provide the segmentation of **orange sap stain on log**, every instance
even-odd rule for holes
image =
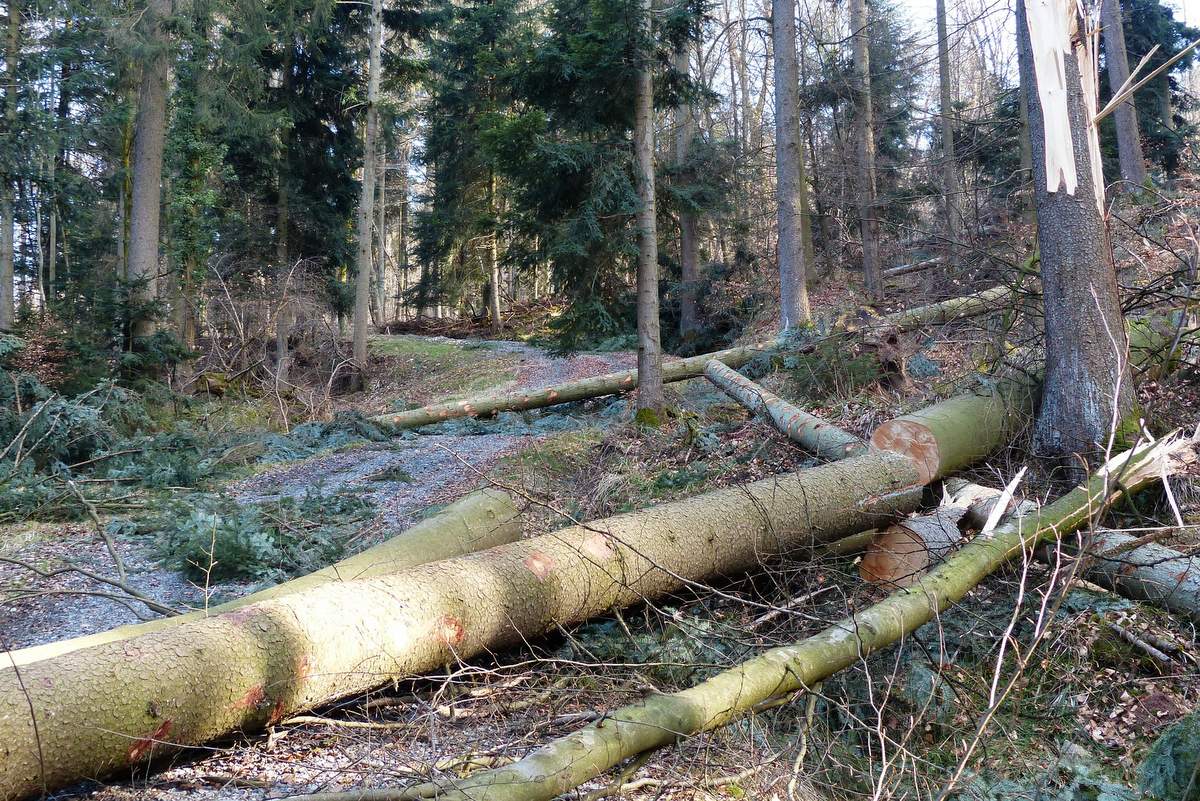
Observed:
[[[581,549],[585,555],[589,556],[599,562],[604,562],[609,560],[615,555],[615,551],[609,542],[607,537],[599,533],[591,533],[585,539]]]
[[[438,623],[438,633],[441,639],[449,645],[454,646],[462,642],[465,637],[465,630],[461,622],[456,618],[449,616],[443,616]]]
[[[269,715],[267,724],[268,726],[273,725],[279,722],[284,718],[286,710],[283,699],[277,701]]]
[[[552,401],[556,400],[559,396],[559,392],[555,390],[550,390],[547,395],[548,399]]]
[[[169,734],[173,723],[172,719],[166,719],[148,735],[136,740],[127,755],[128,761],[133,762],[140,760],[150,752],[156,744]]]
[[[234,709],[243,710],[257,709],[262,703],[265,697],[265,691],[262,685],[256,685],[248,690],[234,705]]]
[[[551,572],[555,566],[554,561],[546,554],[539,552],[534,552],[523,560],[525,567],[540,581],[544,581]]]

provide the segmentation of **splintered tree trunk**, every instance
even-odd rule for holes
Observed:
[[[1084,525],[1109,504],[1152,483],[1172,468],[1172,457],[1195,443],[1170,443],[1120,456],[1084,484],[1031,517],[998,528],[991,537],[977,539],[916,583],[798,643],[772,649],[688,689],[668,694],[656,694],[607,714],[597,722],[536,749],[518,762],[435,788],[437,798],[454,801],[549,801],[639,754],[673,744],[683,737],[728,725],[768,701],[804,690],[903,638],[963,599],[969,591],[1004,563]],[[389,801],[406,797],[403,789],[303,795],[296,801]]]
[[[802,410],[741,375],[721,362],[714,360],[705,365],[705,374],[713,384],[755,414],[765,417],[779,430],[806,450],[820,457],[833,461],[862,453],[868,447],[862,440]]]
[[[365,387],[368,364],[368,339],[370,295],[373,255],[372,239],[373,205],[375,195],[376,145],[378,122],[378,101],[380,77],[380,57],[382,33],[382,0],[373,0],[371,14],[366,119],[362,179],[356,225],[357,245],[355,299],[353,326],[353,355],[360,385]]]
[[[14,322],[14,261],[15,227],[13,197],[14,180],[11,174],[11,165],[6,158],[0,165],[3,172],[0,176],[0,331],[10,330]],[[15,78],[20,42],[21,3],[17,0],[8,0],[7,44],[5,56],[6,74],[10,78],[5,89],[5,114],[6,126],[10,131],[15,128],[17,109],[17,82]]]
[[[170,64],[167,51],[168,38],[162,24],[171,12],[171,0],[150,0],[143,20],[153,52],[144,66],[135,123],[128,265],[128,278],[137,284],[132,297],[141,304],[148,304],[157,298],[157,275],[159,268],[160,217],[162,197],[162,172],[167,122],[167,89]],[[154,320],[144,309],[140,309],[134,321],[133,335],[148,336],[154,332]]]
[[[97,777],[189,744],[199,744],[236,731],[254,732],[289,715],[342,697],[364,693],[390,680],[424,674],[452,661],[513,645],[611,609],[662,596],[693,582],[757,568],[764,560],[872,527],[917,507],[921,497],[920,473],[905,455],[873,451],[823,467],[717,491],[384,576],[326,584],[137,637],[87,648],[0,672],[0,799],[19,798],[87,777]]]
[[[1141,142],[1135,104],[1132,98],[1115,108],[1114,117],[1117,136],[1120,171],[1127,189],[1136,191],[1144,186],[1147,180],[1147,172]],[[1101,11],[1105,57],[1111,91],[1115,93],[1126,83],[1130,75],[1124,32],[1120,0],[1102,0]]]
[[[403,429],[412,428],[468,416],[486,416],[500,412],[526,410],[630,391],[639,385],[639,370],[627,370],[574,381],[546,388],[494,396],[485,396],[434,405],[373,418],[379,422]],[[881,326],[904,331],[976,316],[998,310],[1015,295],[1009,287],[997,286],[981,292],[903,311],[881,318]],[[673,382],[702,376],[709,361],[717,360],[735,369],[781,346],[779,339],[662,363],[662,381]]]
[[[680,336],[684,339],[695,335],[699,328],[697,301],[700,267],[699,239],[696,216],[690,209],[681,208],[679,212],[681,285],[680,292]],[[691,141],[695,134],[694,111],[689,103],[683,103],[675,108],[675,122],[676,128],[674,161],[683,175],[686,170]],[[675,69],[686,77],[689,73],[689,60],[687,47],[681,47],[675,54]]]
[[[950,74],[949,45],[946,0],[937,0],[936,5],[940,99],[940,124],[942,136],[943,180],[943,202],[945,216],[946,250],[947,264],[953,264],[957,254],[957,247],[961,237],[961,218],[960,203],[962,192],[955,152],[955,137],[953,117],[953,93]]]
[[[857,183],[856,187],[863,253],[864,282],[868,296],[873,300],[881,300],[883,292],[879,251],[879,227],[877,213],[877,192],[875,158],[876,151],[873,112],[869,47],[869,20],[866,0],[850,0],[849,5],[854,67],[854,89],[856,101],[854,122],[857,152],[856,165]]]
[[[1045,314],[1046,369],[1045,388],[1035,430],[1035,448],[1042,454],[1070,460],[1073,455],[1094,456],[1114,432],[1124,434],[1135,404],[1127,355],[1127,344],[1114,263],[1102,211],[1104,188],[1097,176],[1099,152],[1090,121],[1094,108],[1081,81],[1081,67],[1088,70],[1089,58],[1081,65],[1070,36],[1054,37],[1054,30],[1075,30],[1076,5],[1064,5],[1070,18],[1062,21],[1045,15],[1059,14],[1058,7],[1023,0],[1017,4],[1018,50],[1022,89],[1028,101]]]
[[[663,371],[660,332],[658,287],[658,263],[654,161],[654,120],[652,66],[649,54],[643,54],[635,79],[635,106],[633,139],[636,179],[639,202],[636,218],[639,252],[637,266],[637,315],[639,387],[637,409],[651,411],[656,418],[663,405]],[[637,24],[643,40],[650,39],[652,0],[640,0]]]
[[[775,76],[774,84],[776,119],[775,129],[777,186],[778,260],[780,281],[781,329],[787,331],[808,321],[810,317],[802,228],[801,163],[803,156],[800,144],[798,66],[797,62],[795,8],[795,0],[772,0],[772,34]]]
[[[395,573],[410,567],[475,552],[518,540],[522,532],[517,506],[508,494],[494,490],[482,490],[458,500],[424,521],[378,545],[310,574],[208,609],[119,627],[108,631],[13,651],[0,656],[6,663],[21,666],[93,646],[132,638],[187,622],[214,616],[269,599],[306,590],[332,582],[341,582]]]

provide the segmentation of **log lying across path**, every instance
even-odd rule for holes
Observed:
[[[793,645],[775,648],[684,691],[652,696],[604,716],[600,721],[539,748],[514,764],[474,775],[451,786],[432,789],[428,796],[449,801],[548,801],[643,752],[669,745],[686,736],[727,725],[761,704],[808,688],[933,620],[1009,559],[1032,550],[1038,543],[1053,541],[1091,521],[1108,503],[1148,485],[1174,470],[1178,460],[1194,461],[1196,443],[1193,439],[1157,443],[1113,459],[1088,482],[1035,514],[1017,520],[973,541],[914,585]],[[415,797],[407,790],[370,790],[300,796],[308,801],[390,801]]]
[[[547,388],[480,397],[427,406],[417,409],[377,416],[375,420],[402,429],[414,428],[457,418],[488,415],[500,412],[527,410],[630,391],[638,385],[637,369],[633,369],[578,380]],[[1008,286],[997,286],[981,292],[888,315],[877,322],[880,327],[908,330],[976,316],[994,311],[1016,294]],[[781,339],[729,349],[663,363],[663,381],[669,383],[701,376],[708,362],[715,360],[734,368],[743,366],[761,354],[774,351],[782,345]]]
[[[518,540],[523,530],[517,506],[509,494],[493,489],[485,489],[461,498],[427,519],[375,546],[318,571],[207,609],[119,627],[106,631],[0,654],[0,666],[20,666],[96,645],[129,639],[184,623],[232,611],[251,604],[333,582],[341,582],[398,572],[409,567],[475,552]]]

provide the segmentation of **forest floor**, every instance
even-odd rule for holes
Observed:
[[[1200,705],[1200,649],[1195,628],[1185,621],[1075,581],[1043,615],[1044,568],[1003,571],[899,646],[866,659],[806,695],[654,754],[631,775],[589,782],[571,798],[821,800],[936,797],[989,713],[972,766],[951,798],[975,801],[1134,801],[1141,762],[1158,733]],[[887,592],[859,580],[856,556],[780,562],[754,576],[725,580],[579,626],[502,654],[473,660],[317,711],[318,721],[283,721],[265,733],[189,751],[105,784],[89,783],[53,795],[53,799],[266,801],[308,791],[409,785],[433,777],[451,778],[524,756],[531,748],[640,696],[686,687],[762,649],[803,638]],[[593,519],[814,464],[793,444],[699,379],[668,386],[669,418],[659,430],[634,426],[630,398],[607,398],[485,420],[458,420],[382,441],[358,440],[301,458],[256,465],[225,487],[242,503],[347,491],[371,504],[372,515],[346,534],[350,550],[366,547],[419,519],[426,511],[487,483],[512,490],[526,500],[526,534],[537,535],[576,519]],[[869,350],[851,347],[746,369],[773,389],[843,428],[865,435],[882,421],[959,391],[1000,342],[1013,349],[1036,339],[1036,320],[1008,333],[970,320],[915,334],[902,341],[904,371],[883,373]],[[543,386],[634,365],[629,352],[558,357],[525,343],[391,334],[373,340],[379,382],[370,393],[343,398],[344,409],[369,414],[503,388]],[[137,620],[135,612],[98,595],[57,594],[103,591],[77,575],[57,577],[30,597],[29,576],[13,565],[0,565],[0,588],[21,588],[0,605],[0,627],[10,648],[58,639]],[[9,528],[0,553],[48,567],[68,558],[111,574],[111,558],[90,525],[41,523]],[[145,539],[117,532],[117,544],[138,587],[177,607],[201,604],[207,591],[160,561]],[[1195,422],[1200,411],[1200,384],[1190,372],[1143,384],[1140,396],[1155,431]],[[1128,287],[1152,284],[1163,249],[1145,238],[1128,237],[1121,279]],[[1027,442],[1017,442],[970,473],[980,484],[1001,485],[1028,459]],[[954,296],[970,289],[933,274],[917,274],[895,286],[895,297]],[[827,317],[855,311],[853,292],[838,284],[814,291],[815,306]],[[1113,624],[1177,648],[1171,664],[1162,664],[1114,633]],[[1194,516],[1167,541],[1195,547]],[[233,582],[206,588],[218,598],[242,594],[251,585]],[[1011,691],[991,710],[996,676],[1012,680]],[[1025,492],[1040,497],[1046,485],[1032,484]],[[1013,654],[1037,656],[1019,667]]]

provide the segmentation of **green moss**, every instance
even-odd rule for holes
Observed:
[[[662,427],[662,419],[657,411],[647,408],[637,410],[634,419],[634,423],[640,426],[656,429]]]

